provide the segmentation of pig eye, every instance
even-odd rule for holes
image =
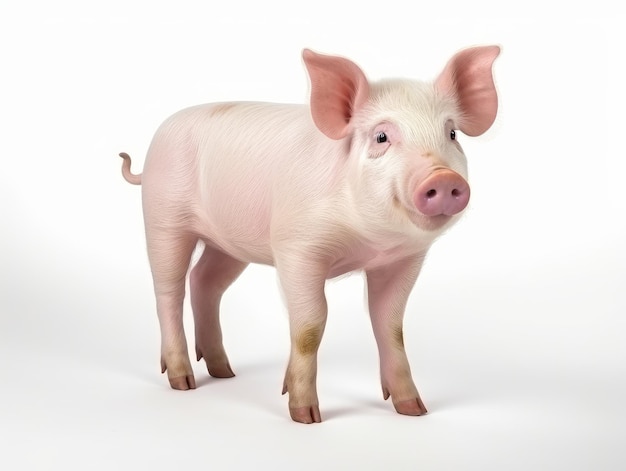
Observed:
[[[456,134],[455,130],[451,130],[450,133],[450,139],[452,140],[456,140]]]
[[[384,155],[391,146],[399,142],[399,131],[395,125],[389,122],[380,122],[371,132],[367,138],[369,145],[369,158],[378,158]]]

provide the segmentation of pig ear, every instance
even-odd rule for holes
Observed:
[[[364,74],[356,64],[344,58],[318,54],[306,48],[303,52],[303,59],[309,74],[311,82],[311,92],[310,103],[312,118],[318,129],[331,139],[340,139],[346,136],[350,131],[350,122],[354,113],[360,109],[367,100],[369,95],[369,84]]]
[[[492,75],[492,66],[500,51],[498,46],[472,47],[457,53],[448,63],[444,70],[434,83],[439,92],[454,97],[462,110],[463,118],[459,124],[461,131],[470,136],[478,136],[488,130],[495,120],[498,104],[497,94]]]

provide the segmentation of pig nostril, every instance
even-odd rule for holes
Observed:
[[[432,199],[433,198],[437,195],[437,191],[434,189],[430,189],[430,190],[426,192],[426,196],[428,199]]]
[[[453,197],[458,198],[461,194],[461,192],[457,189],[453,189],[451,193]]]

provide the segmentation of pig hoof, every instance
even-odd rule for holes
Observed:
[[[187,390],[196,388],[194,376],[189,374],[188,376],[184,376],[172,378],[169,378],[169,381],[172,388],[178,390]]]
[[[207,365],[208,373],[209,371],[210,376],[217,378],[230,378],[235,376],[235,375],[227,361],[227,363],[216,365]]]
[[[213,357],[205,356],[200,348],[196,346],[197,362],[204,358],[210,376],[217,378],[227,378],[234,377],[235,375],[230,365],[225,353],[218,355],[213,355]]]
[[[309,406],[293,408],[290,408],[290,414],[293,421],[306,424],[317,423],[322,422],[320,412],[318,406],[314,405],[315,406]]]
[[[427,412],[427,410],[420,398],[413,398],[415,399],[404,400],[394,404],[397,413],[404,415],[417,416],[425,415]]]

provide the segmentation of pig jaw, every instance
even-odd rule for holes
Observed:
[[[457,176],[466,186],[459,191],[463,193],[461,202],[455,205],[447,204],[439,204],[441,210],[426,208],[427,204],[420,204],[420,198],[430,199],[430,182],[444,172],[457,173],[450,170],[431,166],[407,172],[406,178],[389,178],[386,185],[371,185],[368,192],[362,191],[361,185],[367,185],[367,178],[362,180],[358,189],[350,188],[351,197],[357,209],[354,215],[353,226],[359,234],[365,235],[365,240],[378,241],[377,246],[387,249],[407,243],[421,250],[428,246],[444,231],[458,221],[462,215],[469,200],[469,186],[462,177]],[[444,184],[444,190],[439,187],[436,191],[442,192],[446,189]],[[381,178],[380,173],[371,180]],[[455,188],[447,189],[451,194]],[[426,211],[420,210],[421,205]]]

